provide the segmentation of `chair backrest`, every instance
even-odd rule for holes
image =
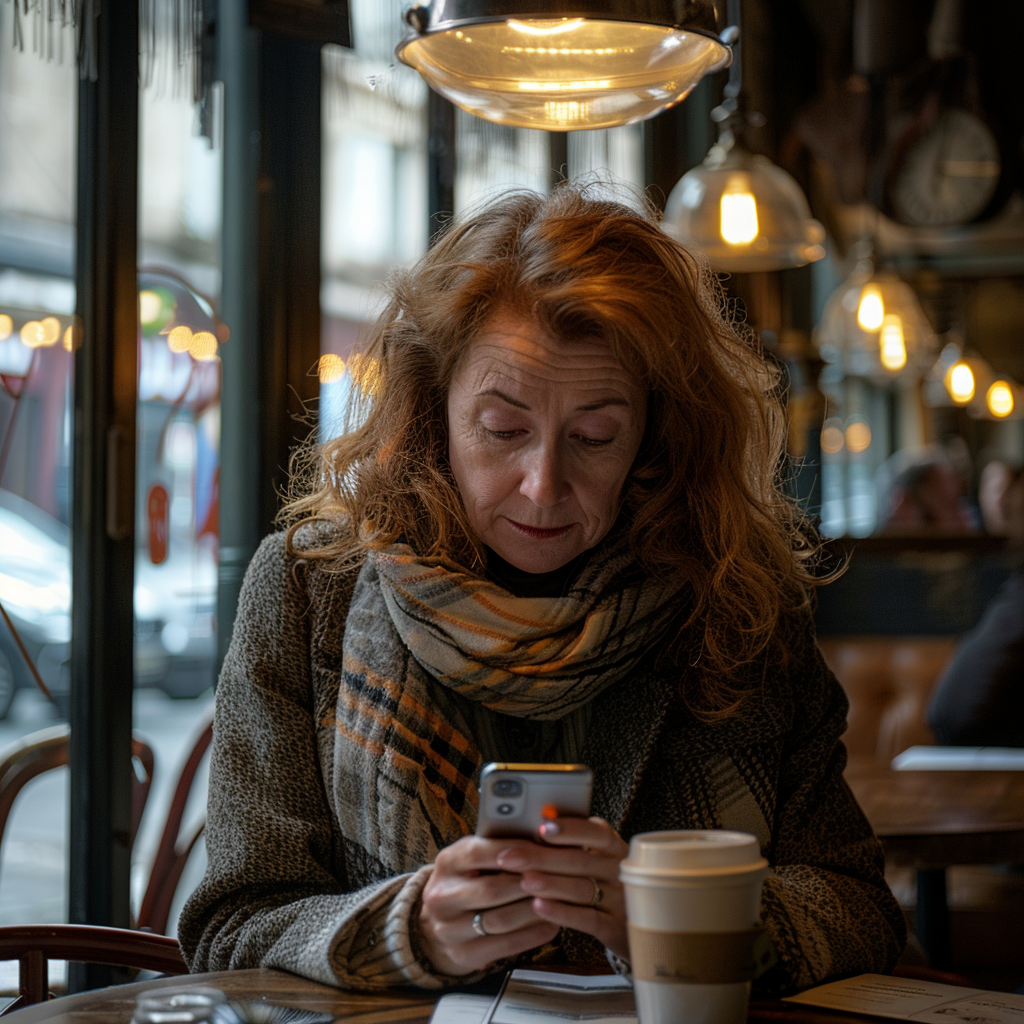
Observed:
[[[187,801],[199,768],[212,739],[213,723],[212,707],[200,722],[195,740],[177,781],[166,821],[153,862],[147,887],[141,904],[136,927],[163,934],[166,930],[173,897],[190,854],[205,827],[205,818],[186,835],[182,836],[182,823]]]
[[[1,1011],[1,1015],[48,999],[48,963],[50,959],[113,965],[154,971],[166,974],[184,974],[188,972],[176,939],[135,930],[78,925],[59,924],[55,925],[23,925],[0,927],[0,960],[19,960],[19,997]]]
[[[46,771],[68,763],[69,726],[62,724],[31,733],[16,741],[0,752],[0,849],[9,814],[17,796],[29,781]],[[136,769],[133,773],[132,794],[131,842],[134,842],[152,783],[154,764],[153,750],[146,744],[133,736],[132,743],[132,759]]]

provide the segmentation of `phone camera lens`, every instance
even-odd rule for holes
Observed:
[[[507,803],[503,803],[498,805],[496,809],[498,814],[504,815],[508,815],[512,814],[514,810],[514,805]]]
[[[492,792],[495,796],[504,797],[516,797],[522,795],[523,789],[522,783],[517,780],[511,779],[499,779],[492,784]]]

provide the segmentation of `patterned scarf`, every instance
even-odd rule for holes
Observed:
[[[370,555],[357,580],[346,622],[341,684],[335,718],[334,761],[342,831],[391,872],[402,872],[431,861],[440,848],[475,829],[477,799],[475,780],[482,759],[445,690],[450,690],[497,712],[538,720],[559,719],[590,701],[610,685],[628,675],[654,649],[676,611],[681,584],[644,580],[621,537],[589,560],[564,597],[517,597],[495,584],[437,559],[419,558],[408,546],[397,544]]]

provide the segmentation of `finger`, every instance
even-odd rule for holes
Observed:
[[[555,900],[538,898],[533,901],[533,909],[537,916],[556,925],[577,930],[593,936],[616,955],[625,959],[629,958],[628,942],[624,916],[614,916],[597,908],[584,907]]]
[[[473,911],[506,905],[523,899],[523,891],[520,886],[520,875],[503,872],[477,875],[439,873],[435,870],[423,893],[422,899],[424,908],[430,916],[449,921],[460,918],[469,910]]]
[[[624,909],[624,897],[621,884],[607,880],[600,880],[592,876],[585,877],[549,874],[538,872],[526,872],[521,876],[520,885],[523,891],[538,897],[599,909],[603,912],[614,914]]]
[[[562,817],[543,823],[540,828],[541,837],[545,843],[558,846],[580,846],[593,852],[616,857],[619,861],[628,855],[628,846],[608,823],[600,818],[594,817],[587,819],[568,817]]]
[[[552,941],[558,933],[559,926],[550,922],[539,920],[532,925],[507,934],[483,937],[474,935],[472,939],[449,946],[442,943],[436,945],[431,961],[439,973],[460,976],[486,967],[496,961],[514,956]]]
[[[499,867],[497,860],[501,852],[537,845],[529,840],[513,839],[489,839],[473,836],[465,836],[440,851],[435,859],[435,871],[445,874],[467,874],[480,871],[493,871]]]
[[[520,892],[520,899],[512,903],[486,910],[466,913],[461,920],[460,936],[468,941],[477,938],[505,935],[533,926],[541,921],[533,910],[533,900],[529,895],[525,896]],[[485,932],[484,936],[477,930],[476,920]]]
[[[610,882],[617,879],[620,861],[618,857],[589,852],[580,846],[559,847],[531,844],[530,849],[505,851],[498,856],[498,864],[506,872],[521,873],[530,871],[598,878],[600,880]]]

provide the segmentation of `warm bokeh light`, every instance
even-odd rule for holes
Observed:
[[[43,339],[42,344],[47,347],[55,344],[61,339],[61,322],[55,317],[50,316],[45,318],[41,322]]]
[[[877,286],[869,284],[863,288],[858,305],[857,316],[857,322],[862,330],[872,332],[879,330],[883,325],[885,313],[881,293]]]
[[[150,289],[145,289],[139,293],[139,308],[140,322],[144,325],[149,325],[157,321],[163,311],[163,300],[158,293]]]
[[[959,361],[951,367],[948,373],[946,382],[949,393],[955,402],[962,404],[969,403],[974,396],[976,387],[974,374],[969,365],[963,361]]]
[[[23,344],[29,348],[38,348],[45,344],[45,329],[42,323],[36,320],[32,320],[25,323],[22,327],[20,333],[20,337]]]
[[[205,331],[195,333],[191,338],[188,347],[189,354],[197,361],[210,361],[216,358],[218,345],[216,338],[212,333]]]
[[[320,357],[317,366],[318,377],[321,384],[327,384],[334,383],[341,379],[345,371],[345,364],[341,357],[333,353],[329,353]]]
[[[1001,418],[1008,416],[1014,411],[1014,396],[1010,386],[1006,381],[1000,380],[992,384],[987,393],[986,400],[989,411],[994,416]]]
[[[75,348],[75,329],[73,325],[69,325],[64,332],[62,342],[62,346],[66,352],[73,352]]]
[[[879,349],[880,361],[886,370],[894,373],[905,368],[907,361],[907,357],[902,320],[897,314],[886,314],[883,320],[879,337]]]
[[[167,343],[170,350],[175,353],[189,352],[193,336],[193,333],[190,328],[184,325],[179,325],[170,331],[167,337]]]
[[[872,439],[872,434],[869,424],[862,420],[855,420],[847,425],[845,433],[845,444],[851,453],[860,453],[866,451],[870,446]]]
[[[7,314],[0,314],[0,341],[4,340],[12,334],[13,330],[13,319]]]
[[[821,448],[824,453],[832,455],[837,454],[843,449],[845,441],[843,428],[834,421],[827,421],[821,432],[820,439]]]
[[[737,180],[730,182],[720,199],[720,233],[723,240],[730,245],[748,244],[756,238],[759,231],[757,205],[754,195],[749,191],[749,182],[737,175]]]

